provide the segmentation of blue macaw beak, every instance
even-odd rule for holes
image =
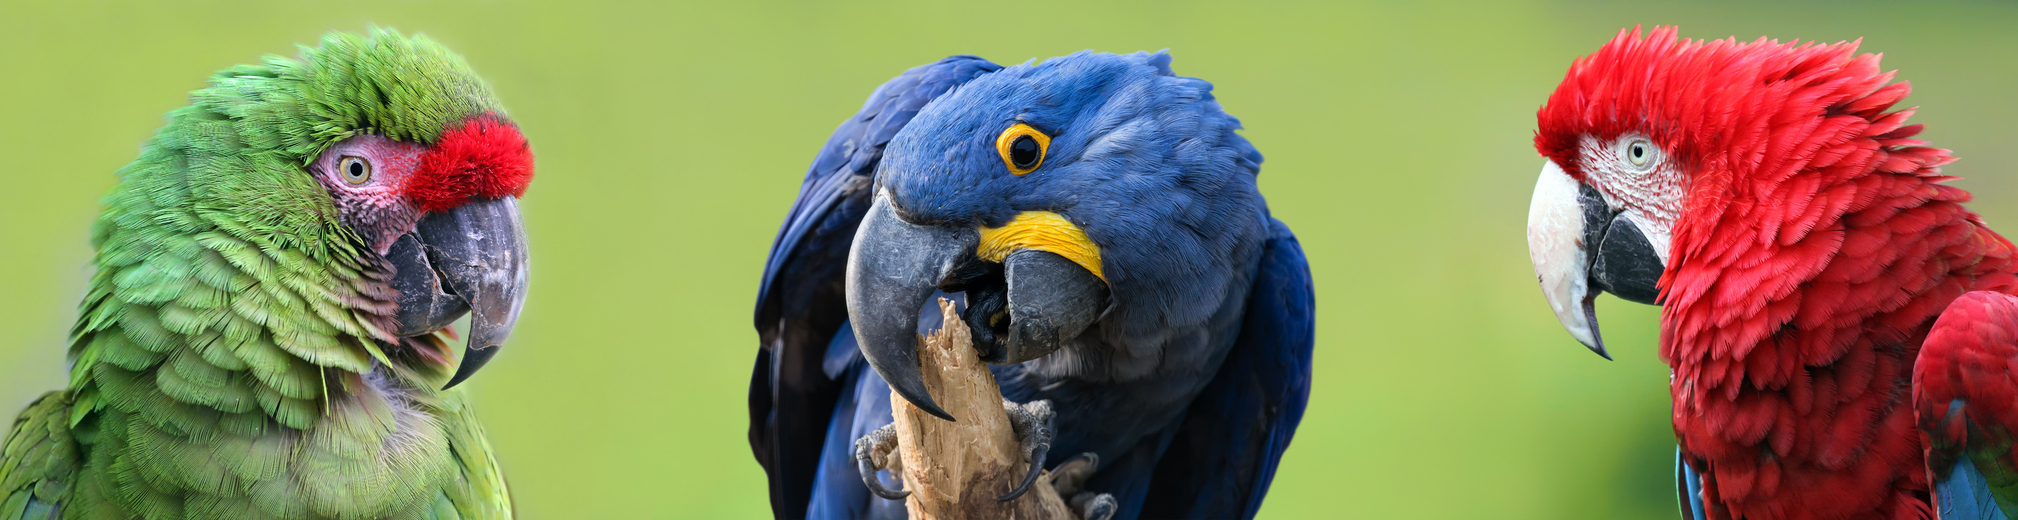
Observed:
[[[386,253],[395,270],[392,286],[399,293],[395,335],[416,336],[436,332],[467,313],[471,318],[466,347],[458,368],[444,389],[453,387],[471,377],[497,353],[508,338],[523,307],[529,276],[524,228],[513,197],[468,202],[453,209],[428,214],[417,223],[414,231],[398,238]]]
[[[1047,355],[1087,330],[1108,304],[1108,286],[1100,277],[1058,254],[1034,249],[1020,249],[1004,254],[998,264],[976,255],[983,242],[982,232],[976,228],[917,224],[902,219],[886,195],[879,192],[858,229],[850,252],[845,289],[849,318],[864,356],[897,393],[924,411],[949,421],[955,419],[935,404],[921,377],[917,351],[920,310],[936,291],[964,292],[968,303],[964,320],[973,332],[980,358],[994,364],[1015,364]]]
[[[1631,218],[1621,211],[1612,209],[1597,189],[1573,179],[1551,160],[1545,165],[1531,202],[1528,230],[1531,259],[1546,298],[1561,324],[1574,338],[1602,357],[1611,360],[1599,332],[1594,303],[1597,293],[1608,292],[1630,301],[1658,306],[1659,294],[1657,283],[1665,267],[1665,256]]]

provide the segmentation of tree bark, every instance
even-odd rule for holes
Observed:
[[[973,348],[970,331],[947,300],[940,299],[944,328],[921,339],[920,362],[926,385],[937,403],[958,421],[949,422],[924,412],[893,392],[891,396],[899,449],[888,461],[895,473],[902,474],[905,488],[912,491],[906,503],[911,518],[918,520],[1016,519],[1033,520],[1065,520],[1078,518],[1053,487],[1050,474],[1040,475],[1030,490],[1011,502],[998,502],[996,498],[1013,490],[1029,468],[1003,406],[1002,395],[992,373]]]

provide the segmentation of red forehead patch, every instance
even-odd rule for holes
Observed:
[[[454,208],[474,198],[518,197],[523,194],[533,175],[534,159],[526,140],[517,128],[488,114],[465,121],[460,127],[450,128],[437,143],[419,158],[415,175],[402,190],[423,211],[431,212]]]

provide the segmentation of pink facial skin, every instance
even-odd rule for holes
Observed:
[[[329,192],[345,223],[363,238],[377,253],[384,254],[398,237],[411,230],[423,213],[402,191],[406,184],[416,176],[420,157],[428,149],[421,145],[393,140],[374,135],[359,135],[339,142],[323,152],[306,168]],[[361,159],[368,166],[369,178],[354,184],[341,169],[347,156]]]

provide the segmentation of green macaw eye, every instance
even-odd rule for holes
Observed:
[[[344,156],[339,159],[338,169],[340,174],[346,182],[355,185],[362,184],[369,181],[372,175],[372,167],[368,160],[355,156]]]

